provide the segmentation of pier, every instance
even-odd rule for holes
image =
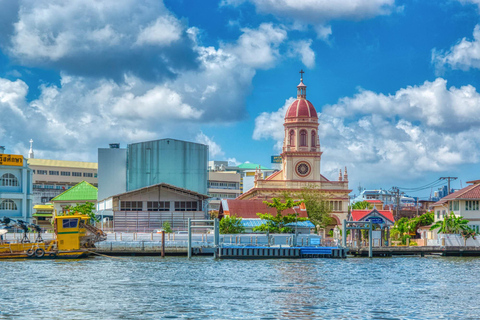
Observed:
[[[448,256],[480,256],[480,247],[456,246],[440,247],[442,246],[413,246],[409,247],[405,246],[391,246],[387,247],[372,247],[372,253],[373,257],[388,257],[400,255],[401,256],[412,256],[416,255],[421,256],[431,255]],[[369,247],[354,247],[349,249],[348,254],[359,257],[368,257],[369,253]]]

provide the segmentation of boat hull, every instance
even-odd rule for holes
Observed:
[[[67,250],[60,251],[55,249],[52,244],[40,242],[42,243],[8,243],[0,244],[0,260],[5,259],[21,259],[25,258],[32,259],[76,259],[88,257],[93,251],[89,249]]]

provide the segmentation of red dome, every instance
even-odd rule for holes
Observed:
[[[285,118],[285,119],[300,118],[314,118],[318,119],[317,113],[314,107],[311,102],[305,99],[297,99],[291,104],[286,113]]]

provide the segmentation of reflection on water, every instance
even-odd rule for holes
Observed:
[[[407,257],[333,260],[325,259],[285,260],[215,260],[209,257],[194,257],[190,261],[183,257],[133,257],[112,259],[97,257],[83,260],[14,260],[0,262],[0,318],[51,319],[142,319],[175,318],[200,319],[208,318],[225,319],[308,319],[316,318],[331,319],[398,319],[479,318],[477,298],[480,290],[480,258]]]

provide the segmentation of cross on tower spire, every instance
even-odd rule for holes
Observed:
[[[302,68],[300,72],[299,72],[301,75],[301,81],[303,81],[303,74],[305,73]]]

